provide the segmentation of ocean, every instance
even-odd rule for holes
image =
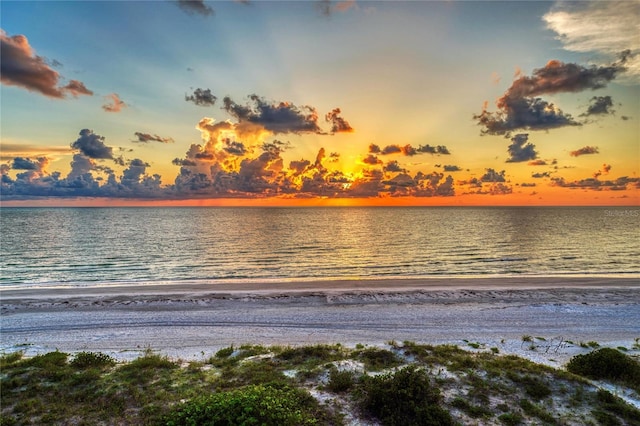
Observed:
[[[4,208],[0,209],[0,288],[66,286],[70,287],[201,282],[256,282],[340,279],[500,276],[555,276],[559,275],[630,276],[640,273],[640,209],[608,207],[423,207],[247,208]]]

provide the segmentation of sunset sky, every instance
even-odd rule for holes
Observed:
[[[640,205],[640,1],[615,2],[350,1],[1,1],[1,205],[635,205]]]

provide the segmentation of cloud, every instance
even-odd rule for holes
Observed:
[[[60,75],[48,65],[47,60],[41,56],[37,56],[24,35],[8,36],[4,30],[0,30],[0,80],[3,84],[11,86],[18,86],[31,91],[37,92],[47,97],[63,99],[68,93],[75,97],[79,95],[90,95],[94,93],[86,88],[84,84],[77,80],[71,80],[66,86],[59,86]]]
[[[416,148],[409,144],[401,146],[396,144],[388,145],[381,149],[376,144],[371,144],[369,147],[369,153],[378,153],[381,155],[388,155],[400,153],[406,156],[412,156],[425,153],[434,154],[450,155],[450,151],[445,146],[437,145],[439,146],[421,145],[417,148]]]
[[[538,160],[530,161],[529,160],[528,165],[534,166],[538,166],[547,165],[547,163],[545,160],[541,159],[536,159]]]
[[[573,119],[571,115],[565,113],[555,105],[536,96],[547,94],[551,94],[571,92],[579,92],[590,89],[594,90],[604,87],[625,69],[622,61],[606,66],[594,66],[587,67],[572,63],[565,63],[555,60],[551,60],[542,68],[534,69],[532,76],[521,76],[517,78],[506,92],[496,103],[499,111],[489,112],[485,107],[480,114],[474,115],[474,119],[478,120],[478,124],[484,126],[482,133],[509,136],[511,131],[520,130],[545,130],[561,127],[582,125]]]
[[[331,133],[348,132],[353,132],[354,130],[346,120],[339,116],[341,112],[341,108],[335,108],[330,112],[325,115],[325,120],[332,123]]]
[[[445,165],[444,164],[443,169],[445,172],[455,172],[462,171],[462,169],[456,165]]]
[[[383,163],[376,155],[370,154],[368,156],[363,159],[363,161],[365,164],[374,165],[382,164]]]
[[[480,181],[485,182],[495,182],[493,183],[502,182],[506,182],[505,175],[505,170],[498,172],[492,168],[489,168],[485,169],[486,173],[480,178]]]
[[[164,138],[156,134],[152,135],[147,133],[135,132],[134,134],[137,138],[137,140],[133,140],[133,142],[146,143],[152,142],[169,143],[174,143],[174,140],[171,138]]]
[[[598,154],[599,152],[598,147],[592,146],[586,146],[574,151],[570,151],[570,156],[577,157],[582,155],[593,154]]]
[[[304,106],[298,107],[290,102],[281,102],[277,103],[269,102],[255,94],[249,97],[250,101],[247,105],[240,105],[236,103],[229,97],[223,98],[223,109],[238,120],[241,123],[247,122],[259,125],[275,134],[282,133],[293,133],[297,134],[308,133],[324,134],[318,124],[318,115],[315,108],[308,106]]]
[[[184,11],[190,14],[198,14],[203,16],[207,16],[214,15],[215,11],[209,6],[205,4],[203,0],[177,0],[178,6]]]
[[[508,148],[508,152],[511,156],[505,162],[522,162],[526,161],[533,160],[539,155],[535,150],[535,145],[528,143],[528,134],[517,134],[511,139],[512,143]]]
[[[557,38],[563,45],[566,50],[578,52],[592,52],[597,54],[606,61],[612,61],[622,52],[628,50],[635,55],[628,57],[625,63],[626,70],[625,74],[627,78],[637,83],[640,79],[640,58],[637,54],[640,50],[640,25],[638,19],[640,15],[640,4],[636,1],[596,1],[594,2],[558,2],[542,18],[549,29],[557,33]]]
[[[551,179],[551,185],[553,186],[574,189],[580,189],[600,191],[607,190],[617,191],[631,189],[640,189],[640,178],[636,177],[631,178],[627,176],[623,176],[613,180],[599,180],[597,177],[581,179],[573,181],[567,181],[561,177]]]
[[[218,98],[214,95],[213,95],[210,89],[204,89],[198,88],[194,90],[193,95],[185,95],[185,100],[193,103],[199,106],[213,106]]]
[[[82,129],[79,134],[79,138],[71,144],[71,148],[79,150],[84,155],[89,158],[96,159],[114,159],[112,149],[104,144],[105,137],[95,134],[92,130],[86,129]]]
[[[123,107],[127,107],[127,104],[119,98],[119,94],[113,93],[103,97],[108,100],[112,103],[107,102],[101,107],[107,112],[112,112],[116,113],[121,111]]]
[[[537,173],[532,173],[532,178],[549,178],[551,174],[550,172],[541,172]]]
[[[390,161],[383,167],[384,171],[389,172],[406,172],[406,170],[401,167],[397,161],[393,160],[394,161]]]
[[[595,96],[590,99],[590,104],[587,109],[587,111],[580,116],[603,115],[612,114],[615,112],[612,108],[613,106],[613,102],[611,96]]]
[[[19,157],[15,157],[10,167],[15,170],[31,170],[42,171],[47,165],[49,161],[46,157],[40,157],[34,160],[27,158]]]

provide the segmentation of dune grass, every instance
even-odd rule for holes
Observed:
[[[517,357],[498,354],[489,348],[469,351],[454,345],[436,346],[411,342],[391,342],[384,347],[329,345],[289,347],[247,345],[220,349],[201,361],[185,362],[169,359],[150,350],[131,362],[117,362],[106,354],[86,352],[68,354],[57,351],[25,359],[19,351],[1,356],[0,425],[92,424],[160,425],[202,424],[206,418],[219,424],[250,424],[284,425],[288,424],[341,425],[348,418],[388,425],[483,424],[640,424],[640,412],[609,392],[596,388],[587,379],[574,373],[590,375],[581,370],[558,370]],[[607,361],[622,364],[626,371],[639,361],[620,351],[620,356],[608,353]],[[584,365],[584,358],[574,357],[573,363]],[[594,358],[605,349],[600,348],[592,352]],[[617,376],[611,383],[625,385]]]

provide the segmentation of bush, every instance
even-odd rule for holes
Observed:
[[[339,393],[344,392],[352,388],[354,384],[354,376],[353,372],[349,371],[340,371],[336,369],[330,372],[329,381],[326,388],[333,392]]]
[[[617,381],[624,383],[636,390],[640,391],[640,364],[627,355],[615,349],[609,348],[602,348],[586,354],[574,356],[567,365],[567,369],[572,373],[584,376],[593,379],[603,379]]]
[[[437,425],[441,426],[454,424],[449,412],[440,406],[442,398],[438,389],[431,386],[428,377],[424,371],[411,367],[406,367],[393,374],[388,374],[365,378],[362,385],[362,397],[360,403],[362,408],[366,413],[379,419],[383,425],[388,426],[411,425],[418,426]]]
[[[393,352],[384,349],[372,348],[368,348],[363,350],[358,354],[358,358],[361,359],[367,368],[373,370],[380,370],[397,366],[401,363],[399,359]]]
[[[74,367],[83,369],[86,368],[96,368],[107,367],[115,365],[115,360],[108,355],[102,353],[84,352],[79,352],[70,363]]]
[[[234,426],[238,425],[293,426],[317,424],[317,402],[306,392],[288,387],[277,387],[258,385],[227,392],[217,393],[195,399],[176,407],[165,417],[164,422],[167,426],[198,425]]]
[[[227,358],[233,354],[234,350],[233,346],[229,346],[231,347],[228,347],[218,350],[215,355],[216,358]]]

